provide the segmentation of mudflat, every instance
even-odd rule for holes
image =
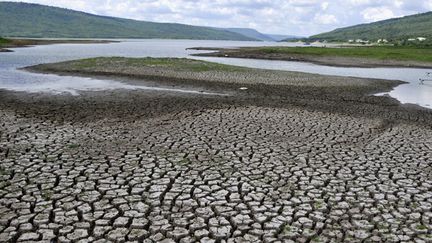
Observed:
[[[430,167],[432,155],[432,112],[415,106],[404,106],[389,97],[374,97],[371,93],[388,90],[401,82],[315,75],[298,73],[254,70],[180,59],[152,59],[99,58],[30,67],[34,71],[63,74],[117,78],[136,84],[143,83],[184,88],[192,87],[229,94],[221,96],[135,90],[84,92],[79,96],[19,93],[0,91],[0,160],[0,239],[7,241],[43,240],[47,241],[146,242],[308,242],[312,241],[335,242],[431,241],[432,171]]]

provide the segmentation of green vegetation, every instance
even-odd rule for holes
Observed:
[[[0,189],[5,189],[3,188],[7,187],[11,185],[11,182],[9,181],[1,181],[0,184]]]
[[[10,43],[10,40],[0,37],[0,48],[2,46]]]
[[[413,15],[400,18],[391,19],[368,24],[357,25],[355,26],[337,29],[333,31],[312,36],[308,39],[311,41],[316,40],[339,41],[344,41],[360,39],[374,41],[374,42],[380,39],[386,39],[393,43],[398,43],[404,40],[411,38],[423,37],[428,38],[429,42],[432,37],[432,12],[428,12],[421,14]]]
[[[428,230],[428,228],[424,225],[420,225],[420,224],[416,226],[416,229],[419,230]]]
[[[321,242],[321,240],[319,236],[315,236],[310,240],[313,242]]]
[[[424,41],[417,41],[419,40],[412,41],[408,41],[407,39],[395,41],[394,45],[397,46],[411,47],[428,48],[432,48],[432,37],[431,37]]]
[[[314,207],[317,208],[322,208],[323,206],[323,201],[317,201],[314,203]]]
[[[71,149],[75,149],[80,147],[80,145],[78,144],[68,144],[67,147]]]
[[[277,53],[282,54],[298,54],[318,56],[334,56],[347,57],[368,58],[384,60],[398,60],[409,61],[432,62],[432,49],[428,48],[405,47],[383,46],[374,46],[372,47],[357,47],[335,48],[309,47],[271,47],[249,48],[245,48],[244,51],[248,52],[261,52],[267,54],[273,54]]]
[[[182,160],[178,162],[180,165],[186,165],[191,163],[191,160],[187,158],[183,158]]]
[[[208,62],[204,61],[188,59],[184,58],[153,58],[149,57],[143,58],[136,58],[114,57],[99,57],[95,58],[83,59],[69,62],[73,68],[80,69],[94,69],[98,67],[115,66],[127,66],[131,68],[136,67],[164,68],[173,70],[178,71],[201,72],[210,71],[226,71],[230,72],[239,71],[244,71],[245,68],[227,65]]]
[[[283,228],[283,232],[285,233],[289,233],[293,231],[293,228],[288,224],[286,224]]]
[[[41,193],[43,194],[41,195],[44,200],[46,201],[50,201],[53,195],[54,195],[53,191],[49,190],[45,190]]]
[[[45,6],[36,4],[9,2],[0,2],[0,32],[3,36],[12,37],[28,37],[37,38],[41,37],[50,38],[148,38],[193,39],[232,40],[256,40],[240,34],[221,29],[166,23],[159,23],[140,21],[119,18],[100,16],[85,13],[61,8]]]
[[[9,51],[6,49],[2,49],[8,47],[11,41],[7,39],[0,37],[0,52]]]
[[[8,170],[7,170],[2,166],[0,166],[0,176],[3,175],[7,175],[9,173]]]

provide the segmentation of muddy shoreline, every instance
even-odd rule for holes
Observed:
[[[13,52],[13,51],[8,49],[0,48],[0,52]]]
[[[213,48],[197,47],[188,49],[193,50],[208,50],[213,52],[205,53],[192,54],[192,56],[214,57],[237,58],[255,59],[272,60],[283,61],[306,62],[321,65],[339,67],[349,67],[372,68],[382,67],[397,68],[413,68],[432,69],[432,64],[413,61],[383,60],[364,58],[329,56],[318,56],[303,54],[270,53],[264,53],[247,47],[243,48],[230,49],[224,48]]]
[[[365,79],[361,78],[328,76],[294,72],[275,71],[252,69],[246,69],[234,72],[209,72],[201,73],[175,71],[168,68],[149,67],[127,67],[120,62],[112,63],[108,60],[103,60],[100,66],[88,68],[74,67],[74,61],[50,64],[44,64],[25,68],[26,71],[97,78],[107,78],[135,85],[143,84],[158,87],[182,88],[231,94],[221,102],[227,101],[231,104],[237,103],[243,106],[257,105],[262,106],[296,106],[313,111],[322,111],[353,116],[361,116],[373,118],[379,117],[396,121],[412,122],[429,125],[432,112],[430,110],[413,105],[403,105],[393,98],[385,96],[373,96],[373,94],[390,91],[396,86],[405,83],[400,81]],[[248,90],[239,90],[244,86]],[[193,99],[201,100],[200,96]]]

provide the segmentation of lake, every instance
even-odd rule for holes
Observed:
[[[387,94],[396,98],[403,103],[411,103],[420,105],[424,107],[432,107],[432,82],[419,85],[419,78],[423,78],[428,70],[412,68],[354,68],[323,66],[309,63],[297,62],[226,58],[190,57],[190,54],[202,52],[203,51],[185,50],[191,47],[230,47],[253,46],[295,46],[295,43],[256,42],[222,41],[170,40],[121,40],[121,43],[95,44],[65,44],[38,46],[29,48],[15,48],[13,53],[0,53],[0,89],[4,89],[17,91],[36,92],[68,93],[78,95],[79,91],[117,89],[121,88],[128,89],[148,89],[148,87],[130,85],[113,80],[108,80],[89,78],[57,76],[59,75],[37,74],[17,70],[17,68],[44,63],[70,60],[83,58],[103,56],[148,57],[186,57],[240,66],[278,70],[295,71],[331,75],[400,80],[410,83],[401,85]],[[192,90],[182,90],[182,92],[197,92]],[[177,92],[178,90],[170,90]]]

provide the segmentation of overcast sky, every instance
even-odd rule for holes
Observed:
[[[342,27],[424,12],[432,11],[432,0],[331,0],[325,1],[311,0],[189,0],[19,0],[17,1],[29,2],[61,7],[88,12],[95,14],[160,22],[173,22],[196,25],[222,27],[243,27],[254,28],[265,33],[297,35],[308,36]]]

